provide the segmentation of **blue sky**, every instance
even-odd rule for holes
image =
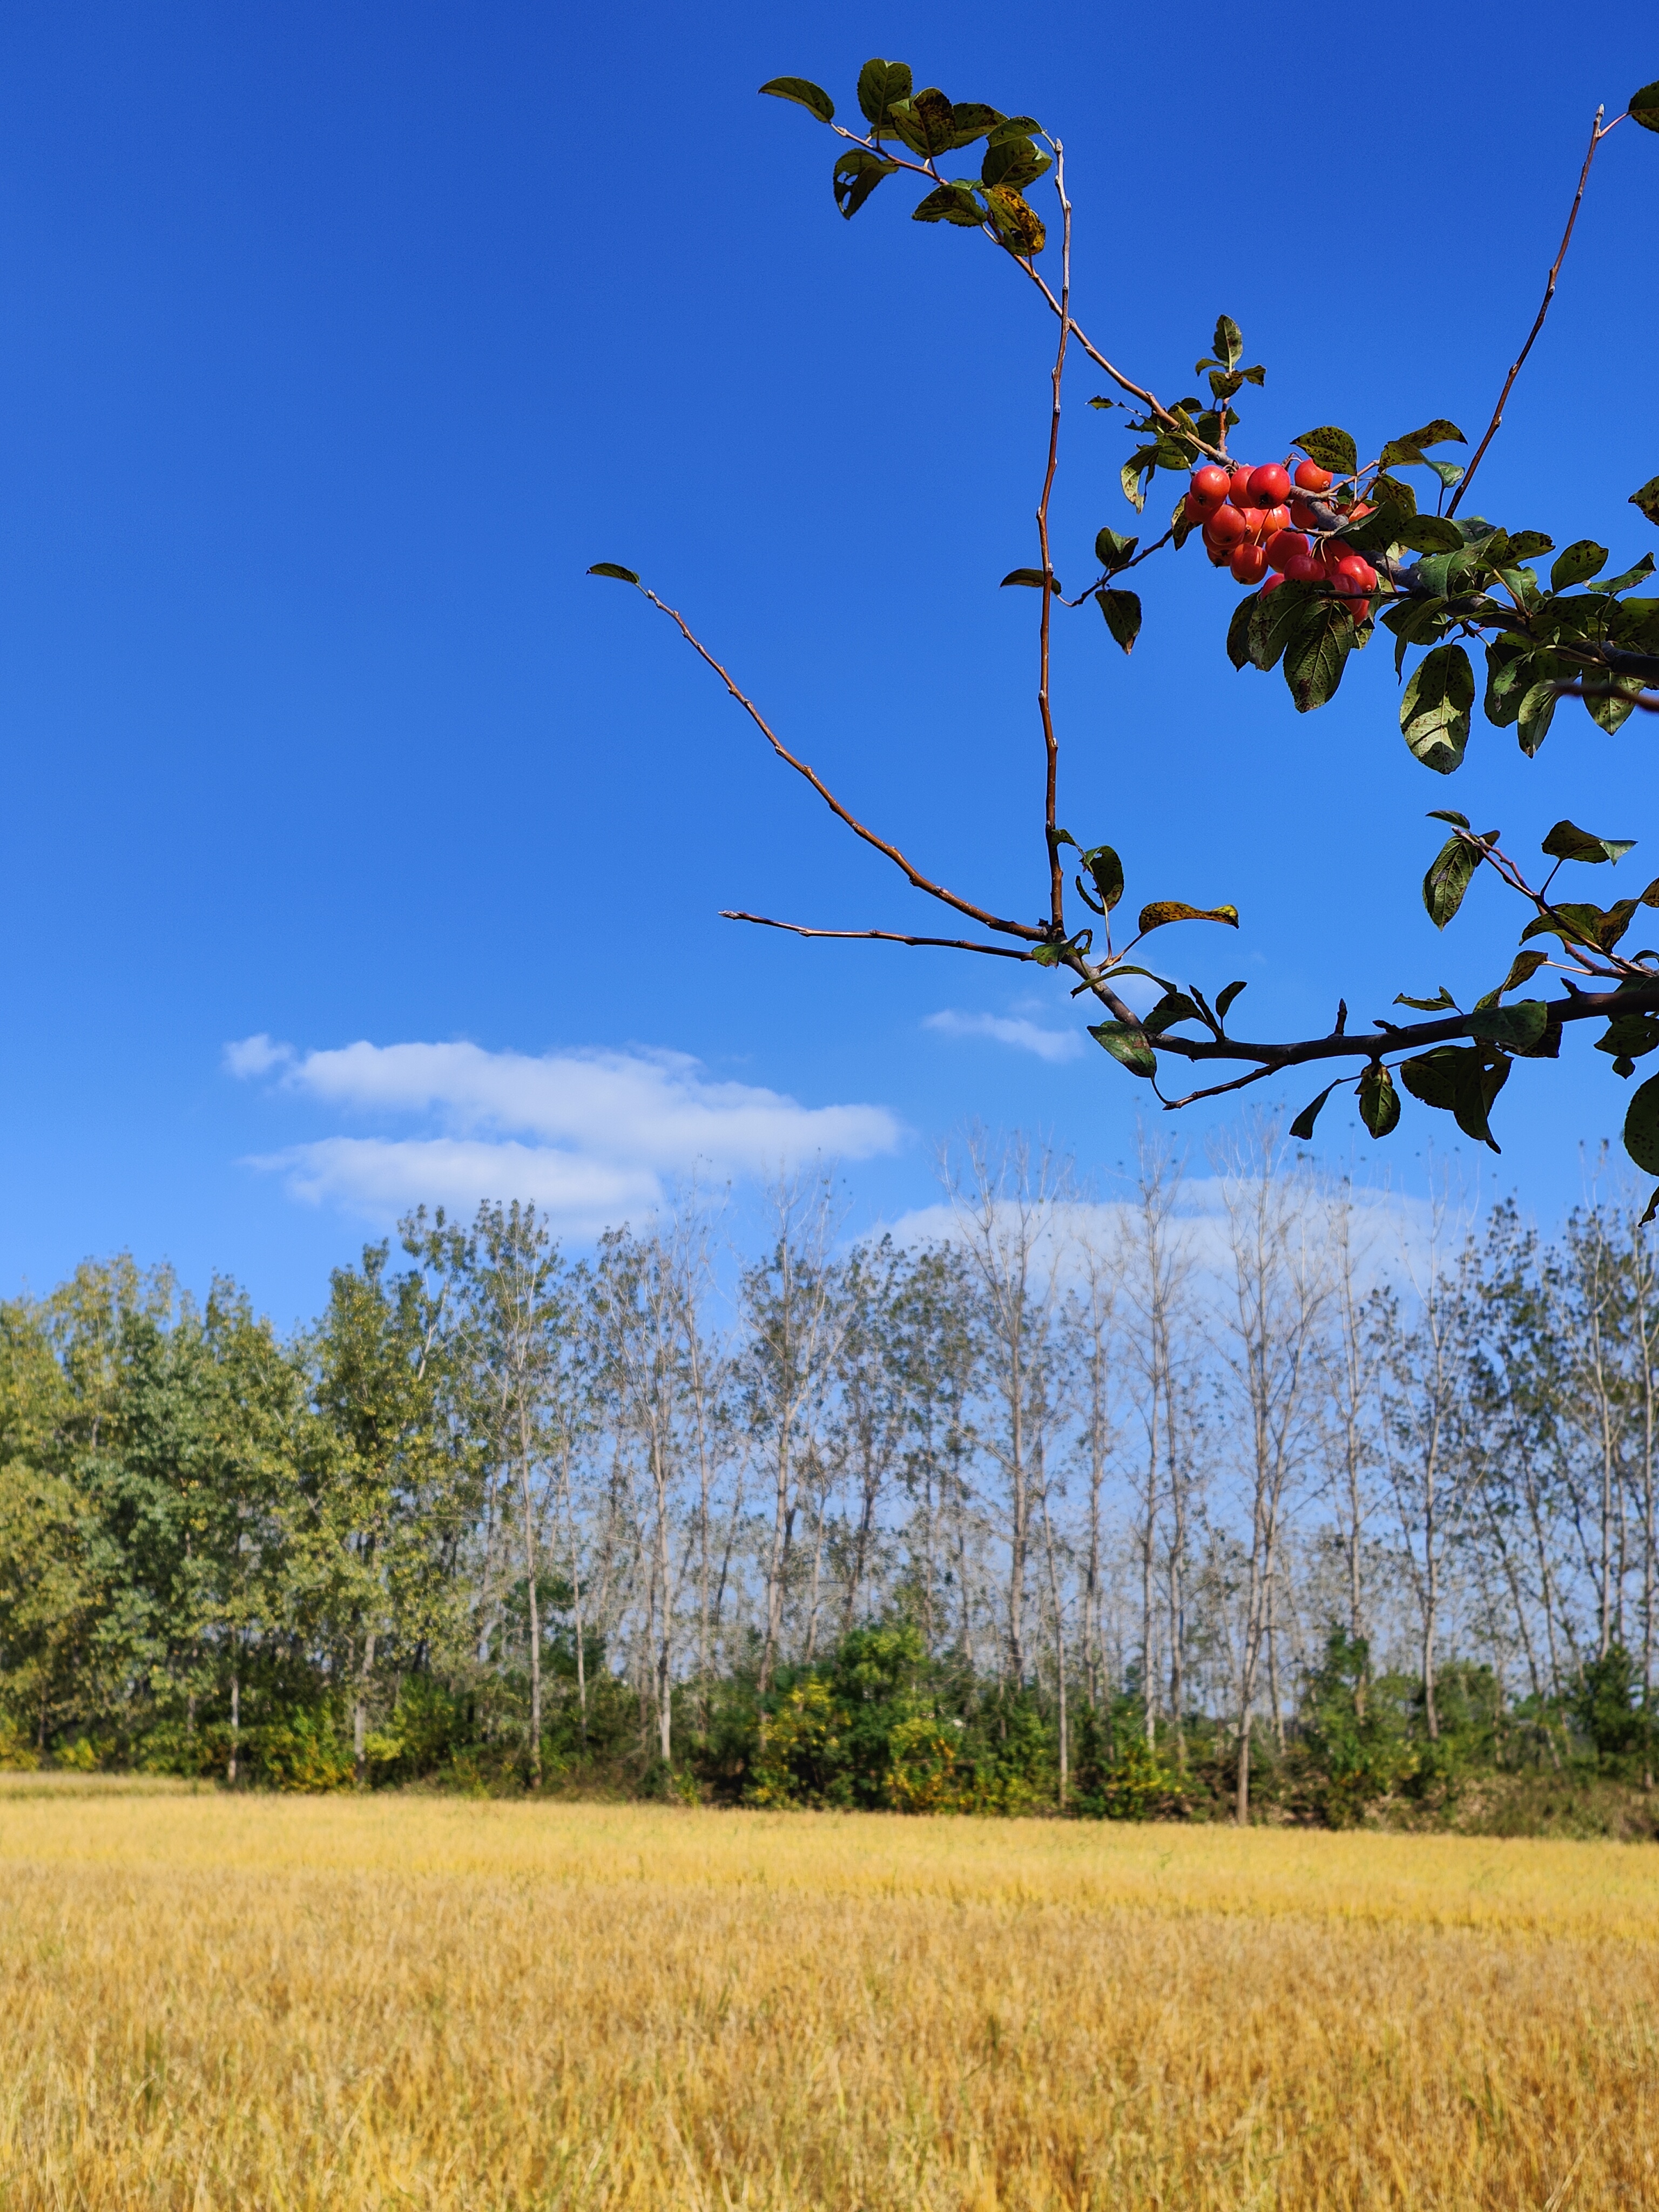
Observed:
[[[1013,270],[971,236],[912,224],[897,183],[845,225],[830,202],[829,135],[754,88],[780,71],[815,76],[845,105],[867,53],[902,57],[952,94],[1036,114],[1068,143],[1080,319],[1162,392],[1182,391],[1222,308],[1269,370],[1243,438],[1267,459],[1310,422],[1345,422],[1367,443],[1443,412],[1477,433],[1536,304],[1593,110],[1659,74],[1650,9],[1604,6],[1562,34],[1559,9],[1462,10],[1189,9],[1176,40],[1146,11],[1060,4],[1039,21],[994,7],[398,8],[337,3],[14,10],[0,41],[0,686],[9,802],[0,812],[6,1064],[0,1098],[0,1283],[44,1285],[89,1250],[232,1270],[283,1320],[317,1306],[328,1268],[424,1177],[460,1198],[516,1179],[581,1225],[704,1157],[738,1178],[790,1148],[841,1150],[865,1218],[928,1202],[936,1143],[968,1117],[1044,1127],[1096,1169],[1124,1157],[1147,1094],[1096,1052],[1049,1041],[1077,1015],[1032,972],[933,953],[803,944],[720,921],[724,905],[840,927],[929,927],[928,906],[817,808],[658,617],[584,568],[608,557],[644,570],[852,804],[957,886],[1019,913],[1042,896],[1031,595],[994,589],[1033,550],[1049,331]],[[1340,994],[1364,1017],[1404,990],[1482,988],[1502,971],[1515,927],[1493,890],[1437,939],[1417,898],[1443,803],[1529,845],[1561,813],[1644,843],[1620,872],[1659,869],[1650,719],[1610,739],[1568,707],[1536,763],[1486,727],[1450,785],[1407,757],[1384,652],[1354,664],[1333,708],[1298,719],[1278,680],[1232,672],[1221,646],[1232,592],[1189,555],[1146,574],[1146,633],[1127,665],[1085,607],[1060,635],[1065,821],[1124,851],[1131,896],[1236,902],[1242,933],[1169,932],[1158,960],[1201,984],[1245,975],[1253,1034],[1322,1030]],[[1627,125],[1605,144],[1558,304],[1482,475],[1480,509],[1513,526],[1609,537],[1620,567],[1653,538],[1626,495],[1654,472],[1659,143]],[[1581,1037],[1556,1066],[1516,1070],[1488,1173],[1550,1218],[1579,1188],[1579,1146],[1615,1131],[1626,1094]],[[1130,526],[1115,477],[1126,441],[1079,370],[1066,426],[1055,564],[1076,572],[1099,525]],[[1407,1184],[1449,1123],[1412,1110],[1376,1159]],[[1346,1158],[1357,1126],[1334,1100],[1320,1133]],[[1181,1125],[1200,1145],[1224,1109]]]

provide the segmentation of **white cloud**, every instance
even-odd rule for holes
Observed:
[[[1048,1062],[1058,1062],[1079,1057],[1084,1048],[1082,1034],[1078,1030],[1050,1029],[1022,1017],[981,1013],[968,1014],[946,1009],[923,1018],[924,1028],[957,1037],[988,1037],[1018,1049],[1029,1051]]]
[[[895,1115],[878,1105],[810,1107],[762,1086],[710,1079],[695,1059],[672,1052],[573,1050],[537,1056],[467,1044],[366,1043],[301,1055],[262,1036],[226,1047],[225,1066],[243,1079],[280,1072],[280,1089],[362,1118],[412,1120],[425,1125],[414,1134],[331,1135],[252,1162],[283,1175],[296,1198],[334,1204],[383,1220],[421,1200],[468,1212],[483,1200],[532,1199],[575,1236],[647,1211],[662,1197],[665,1180],[695,1173],[721,1177],[766,1173],[817,1155],[854,1160],[894,1150],[902,1133]]]
[[[240,1041],[227,1044],[223,1050],[223,1063],[228,1072],[240,1078],[254,1079],[294,1060],[293,1048],[275,1043],[267,1034],[260,1033]]]

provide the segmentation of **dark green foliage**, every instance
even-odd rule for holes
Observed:
[[[1639,1755],[1645,1740],[1646,1723],[1641,1710],[1640,1662],[1615,1642],[1602,1656],[1585,1662],[1571,1703],[1572,1717],[1603,1767],[1614,1771]]]
[[[1415,1771],[1415,1758],[1407,1735],[1407,1717],[1397,1677],[1373,1678],[1367,1641],[1334,1624],[1328,1632],[1322,1662],[1309,1681],[1301,1717],[1315,1798],[1327,1822],[1333,1826],[1352,1826],[1379,1800],[1389,1796]]]

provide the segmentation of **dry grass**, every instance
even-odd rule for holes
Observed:
[[[397,1799],[303,1801],[0,1790],[0,2207],[1659,2207],[1659,1852],[1611,1844],[681,1812]]]

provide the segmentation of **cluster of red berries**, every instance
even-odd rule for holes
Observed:
[[[1329,490],[1334,477],[1310,459],[1301,461],[1291,476],[1290,464],[1226,468],[1213,464],[1201,466],[1192,476],[1186,498],[1187,514],[1199,523],[1212,565],[1228,567],[1237,583],[1272,590],[1283,582],[1323,583],[1355,603],[1350,611],[1357,625],[1367,620],[1378,576],[1373,566],[1338,536],[1310,537],[1320,529],[1319,519],[1297,492],[1316,496]],[[1363,503],[1350,510],[1356,522],[1373,510]]]

